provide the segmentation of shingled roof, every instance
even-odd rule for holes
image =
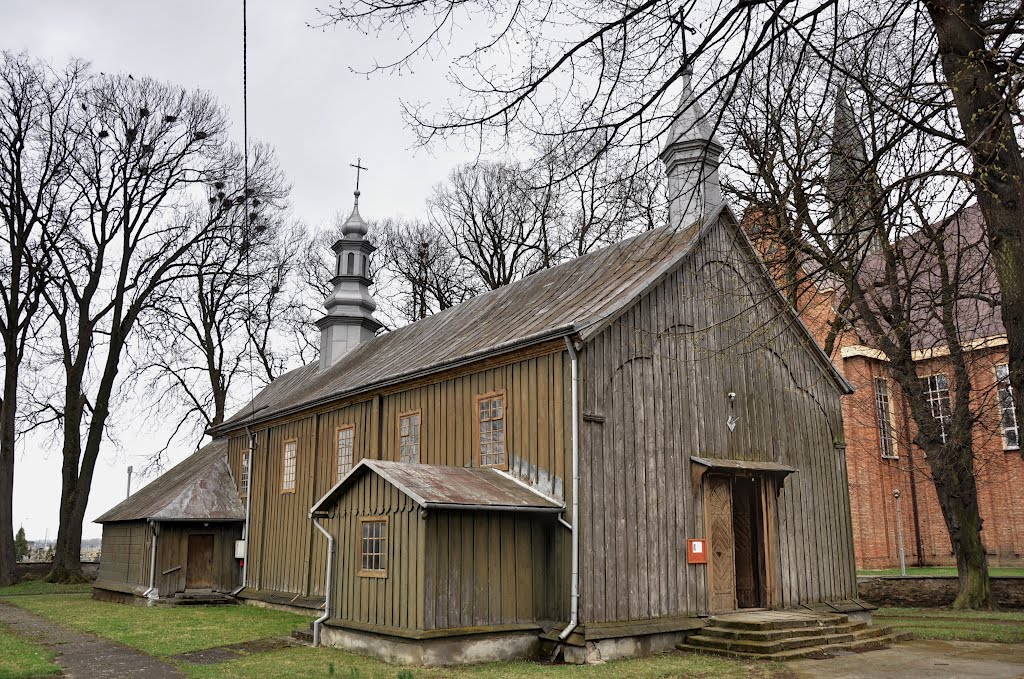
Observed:
[[[356,481],[367,473],[377,474],[425,509],[482,509],[497,511],[558,513],[564,510],[564,505],[507,474],[492,468],[472,468],[363,459],[312,507],[311,512],[315,513],[328,510]]]
[[[248,421],[267,419],[521,347],[568,335],[577,335],[586,343],[656,284],[692,251],[705,229],[722,219],[737,225],[737,220],[724,202],[702,220],[682,229],[669,225],[646,232],[527,277],[406,326],[381,335],[361,345],[322,372],[317,361],[283,374],[220,426],[209,430],[218,436]],[[822,362],[844,389],[848,388],[826,359]]]
[[[142,520],[173,521],[243,521],[245,512],[227,463],[227,439],[218,439],[205,446],[96,519],[95,523]]]

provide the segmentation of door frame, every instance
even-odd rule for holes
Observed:
[[[705,610],[709,615],[730,612],[722,610],[712,610],[711,560],[715,557],[710,528],[707,496],[708,478],[728,478],[730,486],[730,511],[735,516],[732,493],[736,478],[741,477],[753,478],[756,483],[756,512],[759,516],[758,545],[761,559],[760,590],[759,597],[764,608],[772,609],[778,607],[778,526],[777,497],[782,481],[774,474],[760,473],[749,471],[714,469],[705,468],[700,475],[700,498],[704,536],[708,543],[707,548],[709,562],[705,568]],[[735,543],[733,549],[733,576],[735,579]],[[733,600],[736,605],[735,582]]]

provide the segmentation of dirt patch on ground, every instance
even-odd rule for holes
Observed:
[[[8,625],[20,634],[58,654],[55,660],[63,668],[65,676],[80,679],[175,679],[185,676],[175,668],[168,664],[123,645],[88,634],[77,632],[55,624],[37,615],[8,604],[0,603],[0,621]]]
[[[173,660],[195,664],[215,664],[232,660],[242,656],[269,652],[291,647],[305,645],[300,642],[288,637],[273,637],[192,652],[173,656]]]

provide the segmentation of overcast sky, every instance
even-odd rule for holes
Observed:
[[[349,165],[361,157],[369,170],[362,180],[361,211],[366,218],[420,214],[431,187],[468,155],[446,149],[414,150],[414,135],[403,125],[399,101],[439,101],[447,91],[443,64],[423,64],[413,75],[368,77],[351,72],[374,63],[372,57],[394,52],[395,46],[339,28],[323,30],[308,28],[324,0],[249,0],[249,134],[275,147],[280,163],[294,186],[292,200],[298,217],[319,228],[337,212],[351,209],[354,174]],[[187,87],[210,90],[231,112],[236,140],[242,132],[241,0],[175,0],[171,2],[129,2],[121,0],[3,0],[0,49],[20,51],[60,64],[72,57],[89,60],[97,71],[149,75]],[[55,538],[58,521],[60,444],[31,441],[19,453],[15,469],[14,526],[24,523],[29,539]],[[139,466],[164,437],[164,432],[122,430],[120,449],[111,445],[100,457],[83,535],[98,538],[101,529],[90,521],[124,497],[127,465]],[[175,463],[191,451],[179,450],[170,455]]]

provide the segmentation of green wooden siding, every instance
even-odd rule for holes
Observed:
[[[145,521],[107,523],[103,525],[100,564],[97,577],[97,585],[109,584],[129,587],[148,586],[151,554],[150,530]]]

